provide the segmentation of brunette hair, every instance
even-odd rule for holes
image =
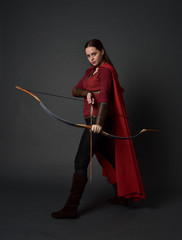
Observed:
[[[105,61],[106,62],[113,66],[114,67],[110,59],[107,54],[101,41],[97,39],[91,39],[93,40],[89,40],[85,45],[84,50],[88,47],[94,47],[98,50],[101,51],[103,48],[104,52],[103,57]]]

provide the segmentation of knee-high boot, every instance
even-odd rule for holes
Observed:
[[[115,192],[115,196],[112,198],[108,199],[108,202],[112,204],[116,204],[124,206],[127,206],[128,204],[128,199],[123,197],[119,197],[117,194],[117,184],[115,183],[114,182],[113,187]]]
[[[76,218],[78,217],[78,213],[77,209],[79,205],[80,201],[81,198],[85,187],[88,179],[87,177],[74,174],[73,176],[72,185],[69,196],[66,202],[66,203],[62,209],[56,212],[54,212],[50,215],[54,218],[60,219],[69,218]]]

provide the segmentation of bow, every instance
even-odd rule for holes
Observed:
[[[34,98],[34,99],[38,101],[41,107],[47,114],[61,122],[71,126],[81,128],[85,128],[91,130],[91,126],[90,125],[80,124],[74,123],[66,120],[58,116],[49,110],[41,101],[37,96],[27,90],[22,88],[18,86],[16,86],[17,89],[22,91],[28,94]],[[116,136],[108,133],[104,131],[102,131],[99,133],[107,137],[115,139],[121,139],[125,140],[134,138],[145,132],[157,132],[160,130],[154,129],[142,129],[140,132],[134,135],[127,137]]]

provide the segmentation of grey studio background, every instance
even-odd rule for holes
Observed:
[[[2,1],[1,6],[0,69],[1,87],[1,161],[0,170],[1,204],[0,231],[1,239],[86,239],[179,239],[180,235],[182,178],[181,173],[182,164],[181,159],[181,124],[182,120],[181,105],[181,91],[182,87],[181,78],[181,6],[180,1],[94,1],[83,1],[63,0],[61,1]],[[112,195],[112,188],[101,175],[101,169],[94,157],[93,172],[93,183],[87,185],[80,207],[80,218],[76,220],[55,220],[50,217],[51,211],[61,208],[69,192],[73,170],[74,157],[78,146],[82,130],[67,126],[49,117],[34,99],[15,89],[15,85],[30,89],[71,97],[72,88],[82,77],[85,71],[89,66],[83,50],[85,42],[94,38],[101,39],[119,75],[120,83],[125,90],[124,97],[132,134],[143,128],[153,128],[160,129],[160,133],[143,135],[134,140],[135,147],[147,198],[137,204],[133,204],[127,209],[107,204],[107,198]],[[37,94],[46,106],[58,115],[77,123],[84,123],[82,103],[74,101],[41,95]]]

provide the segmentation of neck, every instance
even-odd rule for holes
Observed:
[[[96,65],[96,70],[98,68],[105,63],[104,59],[97,67]]]

